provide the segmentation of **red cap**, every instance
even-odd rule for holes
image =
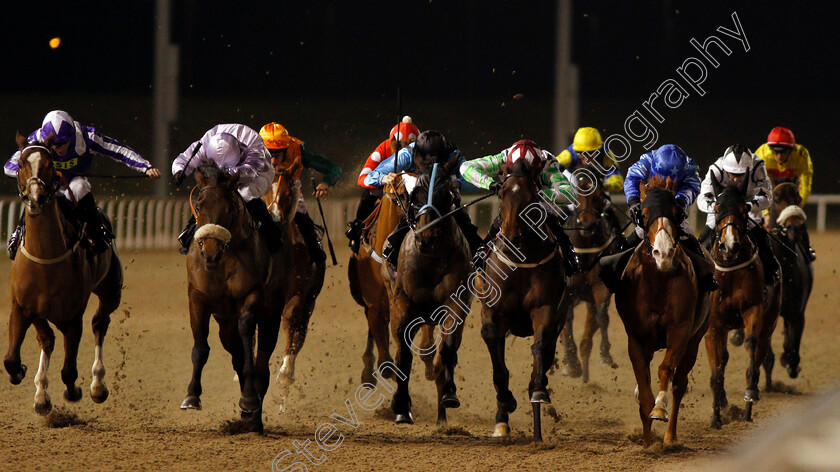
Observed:
[[[795,143],[794,135],[791,130],[783,127],[776,127],[771,130],[768,136],[767,141],[769,145],[779,145],[783,146],[794,147]]]

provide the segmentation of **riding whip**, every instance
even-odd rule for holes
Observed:
[[[184,167],[183,171],[186,171],[190,163],[197,153],[202,146],[202,145],[201,141],[199,141],[196,147],[193,151],[190,157],[186,163]],[[183,173],[181,179],[180,179],[175,180],[175,185],[178,186],[182,183],[184,178],[186,175],[186,173]]]
[[[328,230],[325,220],[325,218],[322,206],[320,199],[317,195],[317,188],[314,177],[313,179],[312,177],[311,182],[316,191],[316,199],[322,220],[322,224],[324,229],[327,240],[330,253],[333,265],[337,265],[337,260]]]

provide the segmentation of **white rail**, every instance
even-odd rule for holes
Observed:
[[[186,198],[158,199],[138,197],[126,197],[114,199],[103,199],[98,202],[114,223],[114,231],[117,237],[117,247],[121,249],[173,249],[178,247],[177,237],[190,216],[188,202]],[[353,198],[322,200],[328,229],[335,245],[346,243],[343,235],[346,223],[355,216],[358,200]],[[14,229],[21,215],[22,205],[18,198],[6,197],[0,199],[0,237],[4,242]],[[840,194],[811,196],[806,206],[816,206],[816,215],[808,225],[820,232],[825,232],[829,206],[840,207]],[[473,220],[487,225],[498,212],[498,200],[491,198],[470,207],[468,212]],[[310,214],[317,224],[322,224],[316,201],[307,201]],[[695,205],[689,211],[690,222],[695,227],[701,222]],[[612,198],[622,211],[625,207],[623,196],[619,195]],[[834,208],[834,214],[840,220],[840,208]],[[464,199],[469,202],[471,196]]]

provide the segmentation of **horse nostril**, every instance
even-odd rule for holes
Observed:
[[[654,256],[659,257],[661,253],[660,252],[658,249],[654,249],[653,254]]]

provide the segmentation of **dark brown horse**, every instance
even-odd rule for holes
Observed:
[[[695,363],[699,344],[707,328],[710,294],[699,294],[696,274],[689,258],[677,242],[681,213],[674,201],[674,181],[655,176],[640,185],[643,217],[645,222],[645,238],[632,255],[623,273],[616,295],[616,306],[628,337],[628,349],[637,382],[636,392],[643,429],[643,447],[650,447],[652,420],[668,421],[668,428],[663,440],[667,446],[677,442],[677,421],[682,399],[687,389],[688,375]],[[655,351],[666,349],[664,358],[658,369],[659,391],[655,399],[651,390],[650,364]],[[673,386],[673,400],[670,417],[667,412],[669,383]]]
[[[715,214],[715,236],[711,252],[716,267],[715,278],[721,287],[713,294],[709,325],[705,338],[706,349],[711,372],[710,384],[713,394],[713,414],[711,426],[719,429],[722,425],[720,410],[728,405],[724,384],[724,375],[729,356],[727,349],[727,335],[730,329],[745,329],[745,346],[749,354],[749,365],[746,373],[747,387],[744,398],[746,405],[743,415],[744,420],[751,421],[753,403],[759,400],[758,382],[760,374],[760,367],[770,346],[770,341],[778,318],[781,295],[781,288],[778,282],[765,287],[764,269],[754,244],[747,236],[747,223],[752,224],[747,216],[746,193],[749,178],[749,174],[737,185],[722,186],[711,174],[713,189],[716,195]]]
[[[533,336],[533,365],[528,395],[534,412],[534,440],[542,441],[540,409],[541,403],[550,403],[547,373],[555,358],[557,339],[566,319],[565,310],[560,306],[566,284],[562,260],[557,253],[555,240],[544,224],[539,231],[525,224],[521,215],[540,205],[539,189],[536,183],[541,170],[530,168],[523,158],[516,162],[500,191],[501,230],[487,259],[485,272],[480,272],[483,286],[481,335],[489,350],[493,369],[493,381],[497,394],[497,409],[494,437],[506,437],[510,436],[509,416],[518,405],[509,387],[509,372],[505,362],[505,339],[508,333],[521,337]]]
[[[243,418],[251,418],[250,431],[262,432],[262,400],[266,395],[270,380],[269,361],[277,342],[293,258],[291,240],[286,236],[281,252],[270,254],[266,243],[258,232],[241,196],[237,191],[239,174],[230,175],[217,167],[214,162],[207,160],[195,172],[196,186],[191,197],[191,204],[198,226],[187,260],[188,289],[190,320],[194,342],[192,353],[193,371],[187,394],[181,405],[181,409],[201,409],[201,374],[209,354],[208,335],[211,315],[218,322],[220,339],[226,351],[231,354],[233,367],[238,376],[241,390],[240,406]],[[256,360],[254,355],[255,333],[258,338]]]
[[[454,372],[463,331],[463,322],[468,314],[472,295],[465,287],[469,273],[471,255],[466,240],[452,217],[439,218],[453,206],[455,195],[450,177],[459,163],[455,159],[424,171],[409,199],[415,211],[415,230],[407,234],[400,249],[396,280],[394,281],[390,312],[392,337],[397,345],[396,364],[400,371],[391,405],[398,423],[413,423],[409,385],[413,352],[425,356],[434,355],[436,346],[437,355],[434,361],[434,374],[438,395],[438,424],[446,423],[446,409],[461,406],[456,391]],[[441,333],[430,347],[414,344],[413,339],[423,325],[439,326]]]
[[[593,345],[594,333],[600,329],[601,334],[600,355],[600,364],[617,368],[610,353],[610,343],[608,335],[609,318],[608,310],[612,295],[599,276],[600,265],[595,263],[598,258],[614,254],[617,249],[613,243],[614,238],[613,234],[621,228],[612,228],[605,216],[607,196],[602,185],[594,184],[590,180],[582,179],[578,181],[578,205],[566,223],[566,230],[577,254],[582,268],[592,268],[587,272],[580,272],[572,276],[567,287],[568,307],[566,323],[561,335],[564,343],[565,353],[563,362],[565,366],[564,372],[572,377],[583,376],[583,382],[589,382],[589,361]],[[587,310],[584,330],[580,343],[580,361],[578,358],[573,333],[574,307],[580,303],[585,303]]]
[[[21,152],[17,179],[19,193],[25,206],[26,233],[20,244],[20,253],[11,266],[11,312],[9,320],[9,346],[4,365],[12,384],[20,384],[26,373],[26,366],[21,364],[20,349],[28,327],[34,323],[41,352],[39,366],[35,379],[36,390],[34,406],[37,413],[45,415],[51,411],[52,405],[47,389],[47,374],[55,342],[55,336],[50,322],[64,334],[65,357],[61,377],[66,387],[63,398],[72,402],[80,400],[83,392],[75,383],[78,377],[76,361],[83,328],[83,316],[92,292],[99,298],[99,305],[91,323],[95,341],[95,354],[92,370],[91,397],[95,403],[105,402],[109,394],[104,382],[103,344],[112,313],[119,307],[123,280],[121,265],[113,246],[98,254],[79,244],[81,236],[59,208],[56,192],[57,173],[54,168],[51,154],[52,136],[43,143],[31,145],[18,133],[17,140]]]
[[[288,170],[278,163],[275,167],[276,182],[263,198],[272,213],[282,226],[292,248],[293,257],[290,263],[284,266],[284,270],[290,272],[289,282],[285,291],[286,299],[282,317],[282,324],[286,337],[286,343],[282,364],[278,373],[278,381],[282,387],[287,387],[294,383],[295,360],[305,341],[311,316],[314,309],[316,300],[323,286],[326,266],[326,262],[312,263],[305,242],[294,220],[298,202],[298,191],[293,178],[303,165],[299,159]]]
[[[814,278],[813,268],[803,241],[803,234],[806,222],[806,215],[800,206],[802,202],[797,183],[780,181],[774,188],[774,203],[770,209],[769,227],[772,235],[771,242],[774,253],[779,261],[782,273],[782,294],[780,314],[783,319],[784,351],[780,358],[780,364],[785,367],[790,378],[796,378],[800,372],[800,346],[805,323],[805,311],[812,290]],[[772,371],[776,356],[770,348],[764,362],[768,390],[772,390]]]

